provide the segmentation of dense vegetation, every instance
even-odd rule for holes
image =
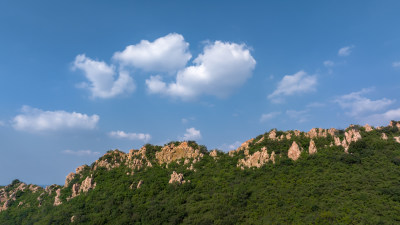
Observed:
[[[8,210],[0,212],[0,224],[69,224],[73,215],[77,224],[313,224],[393,224],[400,223],[400,144],[394,141],[392,137],[400,135],[397,127],[387,127],[383,129],[389,137],[388,141],[380,139],[383,130],[367,132],[361,126],[362,139],[351,144],[347,154],[341,146],[328,147],[332,141],[332,137],[314,139],[319,150],[317,154],[309,155],[304,151],[299,160],[293,161],[285,155],[293,140],[277,141],[266,139],[257,144],[250,144],[250,153],[257,151],[262,146],[267,146],[269,151],[274,151],[282,156],[277,158],[276,163],[269,163],[258,169],[241,169],[237,167],[238,160],[244,157],[243,152],[232,157],[222,152],[218,152],[217,160],[207,154],[204,146],[198,146],[194,141],[190,144],[206,153],[200,161],[194,164],[196,171],[188,170],[183,165],[183,158],[179,164],[174,162],[166,166],[153,163],[153,167],[146,167],[137,171],[133,175],[127,174],[128,168],[122,165],[109,171],[104,168],[93,170],[89,167],[83,172],[88,174],[92,171],[97,187],[66,202],[66,196],[70,195],[69,188],[62,191],[63,205],[53,206],[55,193],[45,195],[42,206],[38,207],[37,198],[39,194],[28,191],[18,193],[18,200],[13,203]],[[172,171],[184,174],[184,179],[192,181],[184,184],[168,184]],[[161,146],[146,145],[148,159],[154,160],[155,152],[160,151]],[[294,139],[306,150],[310,139],[303,135]],[[131,184],[137,184],[140,180],[144,181],[140,189],[130,188]],[[24,201],[24,206],[18,206],[19,201]],[[14,181],[13,186],[18,185],[19,181]],[[260,136],[254,140],[261,140]]]

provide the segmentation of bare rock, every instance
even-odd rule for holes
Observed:
[[[301,151],[298,145],[295,141],[293,141],[292,146],[289,148],[288,153],[288,157],[293,160],[295,161],[300,157],[301,153]]]
[[[73,198],[79,195],[80,185],[78,183],[74,183],[76,184],[73,184],[72,189],[72,194],[70,198]]]
[[[335,137],[338,131],[334,128],[330,128],[329,130],[328,128],[328,134],[329,134],[333,137]]]
[[[243,150],[245,155],[248,155],[249,146],[254,140],[254,138],[253,138],[251,139],[250,139],[241,144],[241,146],[236,149],[236,152],[242,151]]]
[[[261,150],[256,152],[251,155],[247,155],[244,159],[240,159],[237,165],[237,166],[242,168],[243,170],[245,166],[246,167],[248,168],[255,167],[259,168],[268,162],[271,161],[275,162],[275,152],[271,153],[271,156],[268,154],[266,146],[265,148],[264,146]]]
[[[386,133],[382,133],[381,138],[381,139],[386,140],[389,138],[387,136]]]
[[[294,130],[295,137],[296,135],[297,137],[300,136],[301,132],[298,130]]]
[[[374,131],[373,130],[373,128],[368,124],[367,123],[364,127],[366,132]]]
[[[263,136],[255,143],[257,144],[262,143],[260,142],[264,141],[264,136]]]
[[[73,223],[74,223],[76,219],[76,217],[77,216],[73,215],[70,220],[72,224]]]
[[[400,136],[396,137],[394,137],[395,141],[398,143],[400,143]]]
[[[138,183],[136,188],[139,189],[140,189],[143,183],[143,180],[140,180]]]
[[[183,174],[181,173],[176,173],[174,170],[173,173],[172,172],[171,177],[169,181],[170,185],[171,183],[175,183],[182,184],[186,182],[183,179]]]
[[[28,188],[31,192],[36,193],[38,191],[44,189],[39,186],[31,184],[31,186],[30,184]]]
[[[61,194],[61,190],[60,188],[56,190],[56,194],[54,202],[54,204],[52,205],[57,206],[62,204],[62,202],[60,198]]]
[[[79,174],[83,171],[89,166],[86,165],[82,165],[76,168],[76,174]]]
[[[103,155],[100,159],[96,160],[94,166],[94,170],[95,170],[99,167],[104,167],[108,170],[119,167],[123,161],[127,158],[127,154],[124,153],[118,150],[114,150],[114,151],[107,152],[107,153]]]
[[[94,181],[93,183],[93,178],[88,176],[88,177],[85,178],[85,180],[83,180],[81,185],[80,186],[79,191],[81,191],[85,193],[92,189],[94,189],[96,187],[96,183]]]
[[[158,161],[160,165],[164,163],[168,164],[172,162],[183,158],[186,159],[196,159],[196,161],[200,160],[203,156],[199,149],[193,149],[193,148],[189,146],[187,142],[183,142],[176,146],[173,144],[164,146],[161,151],[157,152],[156,153],[156,158]]]
[[[66,178],[65,182],[64,187],[68,187],[68,186],[73,179],[74,179],[75,175],[76,174],[72,172],[70,173],[66,176]]]
[[[215,157],[213,158],[217,157],[218,152],[216,151],[218,150],[214,150],[210,152],[210,156]]]
[[[317,148],[315,144],[314,140],[311,139],[310,142],[309,149],[309,153],[310,155],[316,153],[317,152]]]
[[[290,140],[292,137],[292,135],[289,131],[286,135],[286,139]]]
[[[274,129],[270,131],[268,135],[268,138],[272,140],[275,140],[276,138],[276,130]]]

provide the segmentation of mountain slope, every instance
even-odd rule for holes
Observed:
[[[327,129],[313,129],[308,132],[272,130],[244,143],[237,149],[228,153],[215,150],[208,152],[206,148],[194,142],[172,142],[164,146],[146,145],[139,150],[132,150],[127,154],[117,150],[110,151],[89,166],[85,165],[77,168],[76,172],[68,175],[64,186],[52,185],[44,189],[34,185],[27,185],[17,180],[5,187],[0,187],[0,224],[68,224],[72,222],[78,224],[232,224],[236,223],[257,224],[299,224],[320,223],[391,224],[400,223],[400,123],[393,120],[389,126],[377,128],[353,125],[345,130]]]

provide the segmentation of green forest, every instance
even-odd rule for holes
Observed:
[[[168,146],[179,146],[182,142],[172,142],[163,146],[145,145],[145,155],[140,155],[138,150],[130,155],[116,150],[110,151],[96,162],[85,167],[70,180],[67,186],[54,185],[47,188],[17,190],[22,181],[15,180],[8,186],[0,187],[1,204],[5,204],[5,198],[14,199],[7,202],[7,208],[0,212],[0,224],[188,224],[400,224],[400,144],[396,139],[400,134],[398,123],[394,121],[390,126],[377,128],[367,131],[365,127],[354,125],[344,130],[336,130],[334,135],[329,134],[313,137],[302,131],[298,136],[292,131],[275,131],[277,137],[291,133],[291,137],[278,139],[268,138],[270,131],[256,137],[245,147],[229,154],[218,149],[213,156],[207,148],[192,141],[187,142],[189,147],[196,150],[197,157],[179,157],[168,163],[160,162],[160,153]],[[275,162],[269,161],[260,167],[240,168],[238,161],[258,151],[266,146],[268,154],[276,153]],[[360,139],[350,142],[347,150],[342,146],[333,144],[335,137],[344,140],[349,129],[360,133]],[[71,198],[74,184],[82,184],[89,176],[96,185],[89,190]],[[295,141],[302,152],[298,160],[293,160],[288,157],[288,150]],[[170,182],[171,176],[174,172],[181,174],[186,182]],[[314,155],[308,152],[311,138],[315,143],[317,151]],[[53,205],[59,188],[61,205]],[[169,151],[173,153],[177,151],[171,147]],[[102,167],[100,161],[107,162]],[[150,162],[139,166],[140,162]]]

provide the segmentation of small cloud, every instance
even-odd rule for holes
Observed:
[[[292,75],[285,75],[279,83],[276,89],[273,93],[268,96],[269,99],[276,103],[282,102],[283,98],[283,96],[287,96],[292,95],[305,93],[312,92],[316,90],[317,81],[317,77],[314,75],[307,75],[307,73],[303,71],[300,71]]]
[[[119,131],[119,130],[117,131],[111,131],[109,134],[110,137],[122,139],[136,140],[140,140],[146,142],[150,140],[151,138],[150,134],[138,133],[127,133],[123,131]]]
[[[398,62],[393,62],[392,65],[392,67],[396,68],[400,68],[400,61],[396,61]]]
[[[79,156],[96,156],[100,155],[100,152],[96,152],[89,150],[80,150],[76,151],[70,150],[66,150],[62,151],[63,154]]]
[[[334,62],[330,60],[327,60],[323,62],[324,66],[327,67],[332,67],[336,64]]]
[[[182,140],[196,140],[201,139],[201,134],[200,130],[196,130],[196,129],[192,127],[193,128],[190,128],[186,129],[186,132],[183,137],[179,138]]]
[[[181,120],[182,124],[186,124],[190,122],[191,121],[195,120],[195,117],[189,117],[187,118],[182,118]]]
[[[236,149],[240,146],[241,146],[242,143],[238,141],[233,142],[235,143],[229,144],[224,144],[220,146],[220,149],[226,151],[228,151]]]
[[[354,45],[350,45],[352,46],[347,46],[340,48],[338,52],[338,56],[347,56],[351,54],[352,50],[354,47]]]
[[[271,113],[263,114],[261,115],[260,122],[264,122],[268,120],[270,120],[281,114],[280,112],[269,112]]]
[[[302,123],[308,121],[308,114],[307,116],[308,110],[302,110],[298,111],[294,110],[287,110],[286,113],[286,115],[295,120],[297,120],[298,123]]]
[[[324,103],[314,102],[313,103],[309,103],[309,104],[305,106],[308,108],[320,108],[326,106]]]
[[[362,89],[361,91],[355,92],[341,96],[335,99],[334,102],[338,103],[341,108],[349,110],[347,114],[354,117],[357,117],[369,112],[379,111],[384,109],[396,101],[384,98],[377,100],[372,100],[364,96],[366,94],[372,91],[374,88],[369,88],[367,89]]]
[[[34,108],[27,106],[23,106],[21,111],[23,112],[13,118],[12,125],[16,130],[29,131],[29,132],[42,131],[52,131],[67,130],[80,129],[91,130],[95,128],[100,118],[99,116],[95,114],[91,116],[75,112],[68,112],[60,110],[56,111],[46,111],[39,109]]]

